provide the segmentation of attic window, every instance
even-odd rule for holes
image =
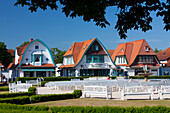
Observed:
[[[83,49],[84,49],[88,46],[86,44]]]
[[[70,51],[72,49],[72,45],[69,50]]]
[[[125,49],[121,49],[122,53],[124,50]]]
[[[164,56],[166,53],[163,53]]]
[[[39,49],[39,44],[37,42],[35,45],[35,49]]]
[[[149,47],[147,46],[145,46],[145,51],[149,52],[147,51],[149,51]]]
[[[99,45],[93,45],[92,48],[93,51],[99,51]]]

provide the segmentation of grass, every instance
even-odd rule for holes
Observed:
[[[124,101],[118,100],[112,100],[100,99],[96,99],[90,98],[92,99],[86,98],[87,99],[83,98],[78,98],[80,99],[70,99],[66,100],[52,101],[38,103],[32,104],[30,105],[46,105],[50,107],[53,106],[114,106],[129,107],[134,106],[134,107],[151,106],[158,106],[158,105],[170,107],[170,100],[128,100]]]

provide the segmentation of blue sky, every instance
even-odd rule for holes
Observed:
[[[81,17],[75,18],[73,19],[69,17],[67,18],[61,11],[61,7],[56,11],[51,11],[50,9],[46,11],[39,10],[35,13],[31,13],[26,7],[17,6],[17,7],[14,6],[15,0],[1,0],[0,3],[0,41],[5,43],[8,49],[14,49],[20,45],[25,41],[29,41],[32,37],[34,39],[38,38],[45,42],[50,48],[56,47],[63,50],[67,50],[73,42],[78,42],[86,40],[97,37],[104,45],[108,49],[115,49],[119,43],[122,43],[141,39],[145,39],[153,49],[157,48],[162,50],[169,47],[170,39],[170,31],[163,30],[164,25],[160,17],[156,17],[152,14],[153,17],[152,30],[145,33],[140,31],[135,31],[133,30],[128,32],[128,38],[124,40],[120,38],[117,32],[114,28],[117,19],[115,15],[116,9],[112,8],[107,8],[106,18],[107,18],[111,25],[106,28],[102,28],[95,26],[95,22],[84,22]]]

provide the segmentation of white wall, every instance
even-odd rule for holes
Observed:
[[[23,64],[26,64],[27,61],[30,65],[31,62],[32,64],[31,59],[31,55],[32,53],[37,51],[41,51],[43,55],[43,62],[44,64],[51,63],[52,63],[52,58],[50,56],[50,52],[48,50],[41,42],[37,41],[33,43],[27,50],[25,55],[23,59]],[[35,49],[35,44],[38,43],[39,45],[39,49]],[[26,61],[25,59],[27,58],[30,60]],[[47,61],[46,58],[50,59]]]
[[[131,76],[135,76],[135,70],[134,69],[130,69],[129,71],[128,69],[128,75]]]

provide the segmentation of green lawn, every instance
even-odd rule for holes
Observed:
[[[38,103],[32,104],[30,105],[39,105],[56,106],[114,106],[129,107],[134,106],[134,107],[151,106],[158,106],[158,105],[170,107],[170,100],[128,100],[124,101],[118,100],[114,100],[98,99],[80,98],[78,99],[71,99],[65,100],[51,101]]]

